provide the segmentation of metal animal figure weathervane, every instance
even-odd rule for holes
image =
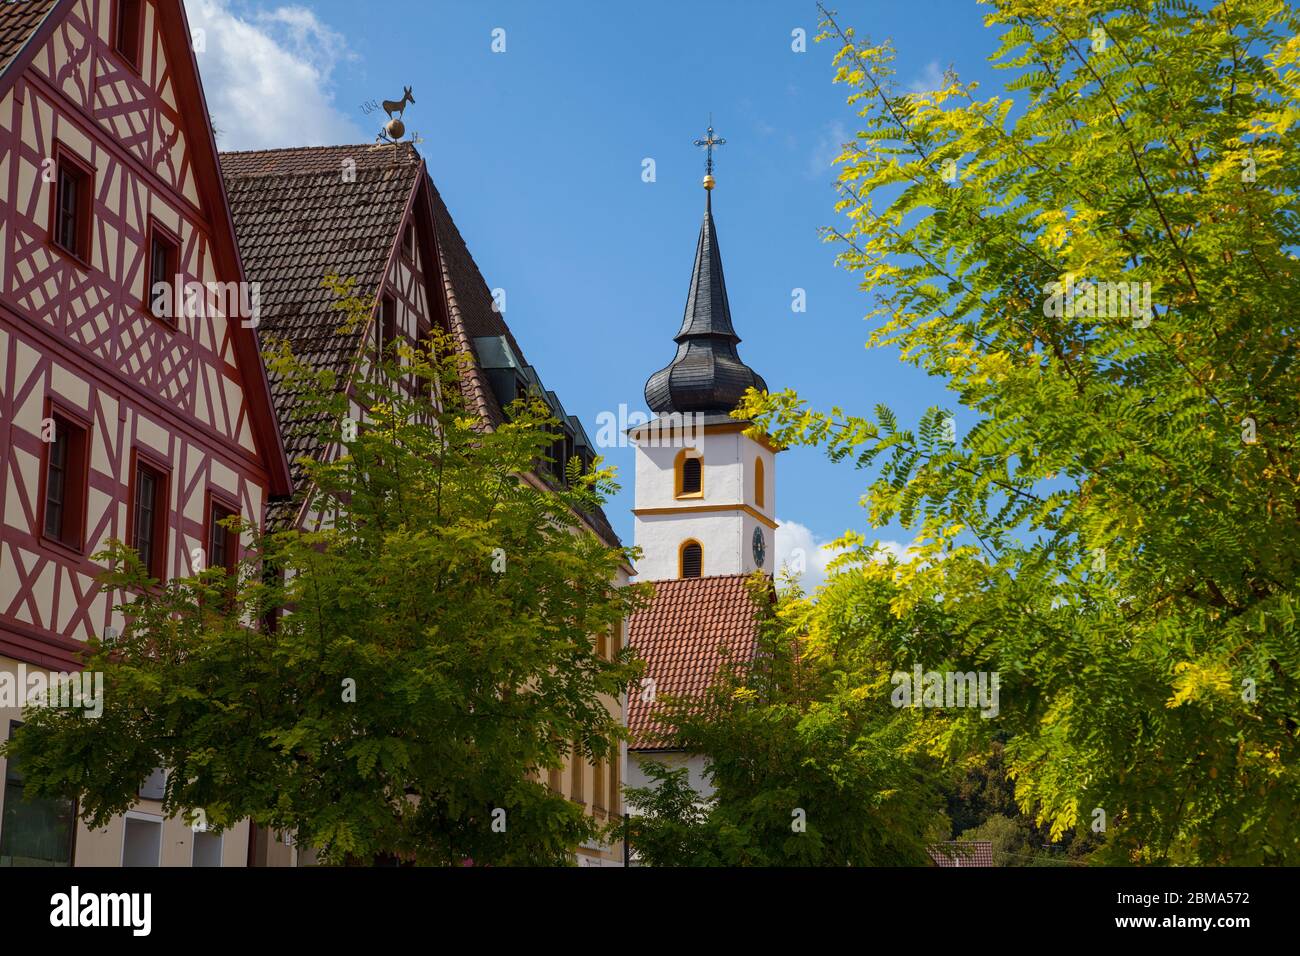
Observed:
[[[386,100],[382,102],[382,106],[390,118],[393,119],[393,113],[397,112],[399,121],[401,119],[407,102],[414,104],[415,102],[410,86],[405,86],[402,99],[395,101]]]
[[[380,142],[397,143],[406,133],[403,119],[406,103],[415,103],[411,88],[405,85],[403,95],[400,100],[384,100],[381,105],[389,118],[377,138]],[[414,137],[417,142],[419,137]]]

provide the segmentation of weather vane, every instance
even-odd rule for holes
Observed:
[[[407,103],[415,104],[411,86],[405,86],[402,98],[398,100],[384,100],[380,105],[389,118],[377,137],[378,142],[398,143],[405,134],[406,130],[403,120],[404,110]]]
[[[713,175],[713,149],[726,143],[725,139],[714,136],[714,129],[712,125],[712,118],[711,113],[706,133],[706,137],[702,139],[696,139],[693,144],[699,147],[704,147],[706,151],[706,175],[704,179],[705,188],[711,190],[715,182]]]

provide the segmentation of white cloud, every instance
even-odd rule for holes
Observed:
[[[845,549],[833,547],[829,540],[819,540],[809,528],[797,522],[779,519],[775,537],[775,573],[779,576],[784,568],[794,573],[805,593],[811,593],[827,580],[828,574],[828,564]],[[879,541],[881,548],[902,560],[908,550],[908,546],[894,541]]]
[[[833,161],[842,151],[844,143],[853,139],[841,122],[835,121],[825,126],[809,158],[808,177],[814,179],[819,178],[834,170]]]
[[[937,61],[932,60],[925,65],[921,74],[910,82],[906,90],[912,93],[928,93],[942,88],[946,85],[943,70],[941,70]]]
[[[341,144],[368,140],[354,121],[335,105],[331,78],[339,63],[352,57],[344,37],[321,22],[309,8],[293,5],[233,11],[226,0],[185,0],[192,30],[203,30],[205,49],[197,55],[207,100],[218,135],[218,147],[224,150]]]

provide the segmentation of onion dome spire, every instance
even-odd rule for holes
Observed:
[[[716,184],[713,174],[713,147],[723,145],[726,140],[715,138],[711,120],[705,138],[694,143],[707,149],[706,173],[703,184],[706,194],[706,207],[699,237],[684,318],[675,339],[678,352],[669,365],[653,374],[646,383],[645,398],[650,408],[657,413],[690,412],[727,414],[734,409],[747,388],[766,390],[766,382],[739,358],[736,347],[741,340],[734,330],[726,291],[720,250],[711,209],[711,194]]]

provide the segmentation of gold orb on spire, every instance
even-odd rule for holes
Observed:
[[[716,182],[714,177],[710,174],[707,174],[703,179],[703,187],[707,190],[711,190],[715,188]]]

